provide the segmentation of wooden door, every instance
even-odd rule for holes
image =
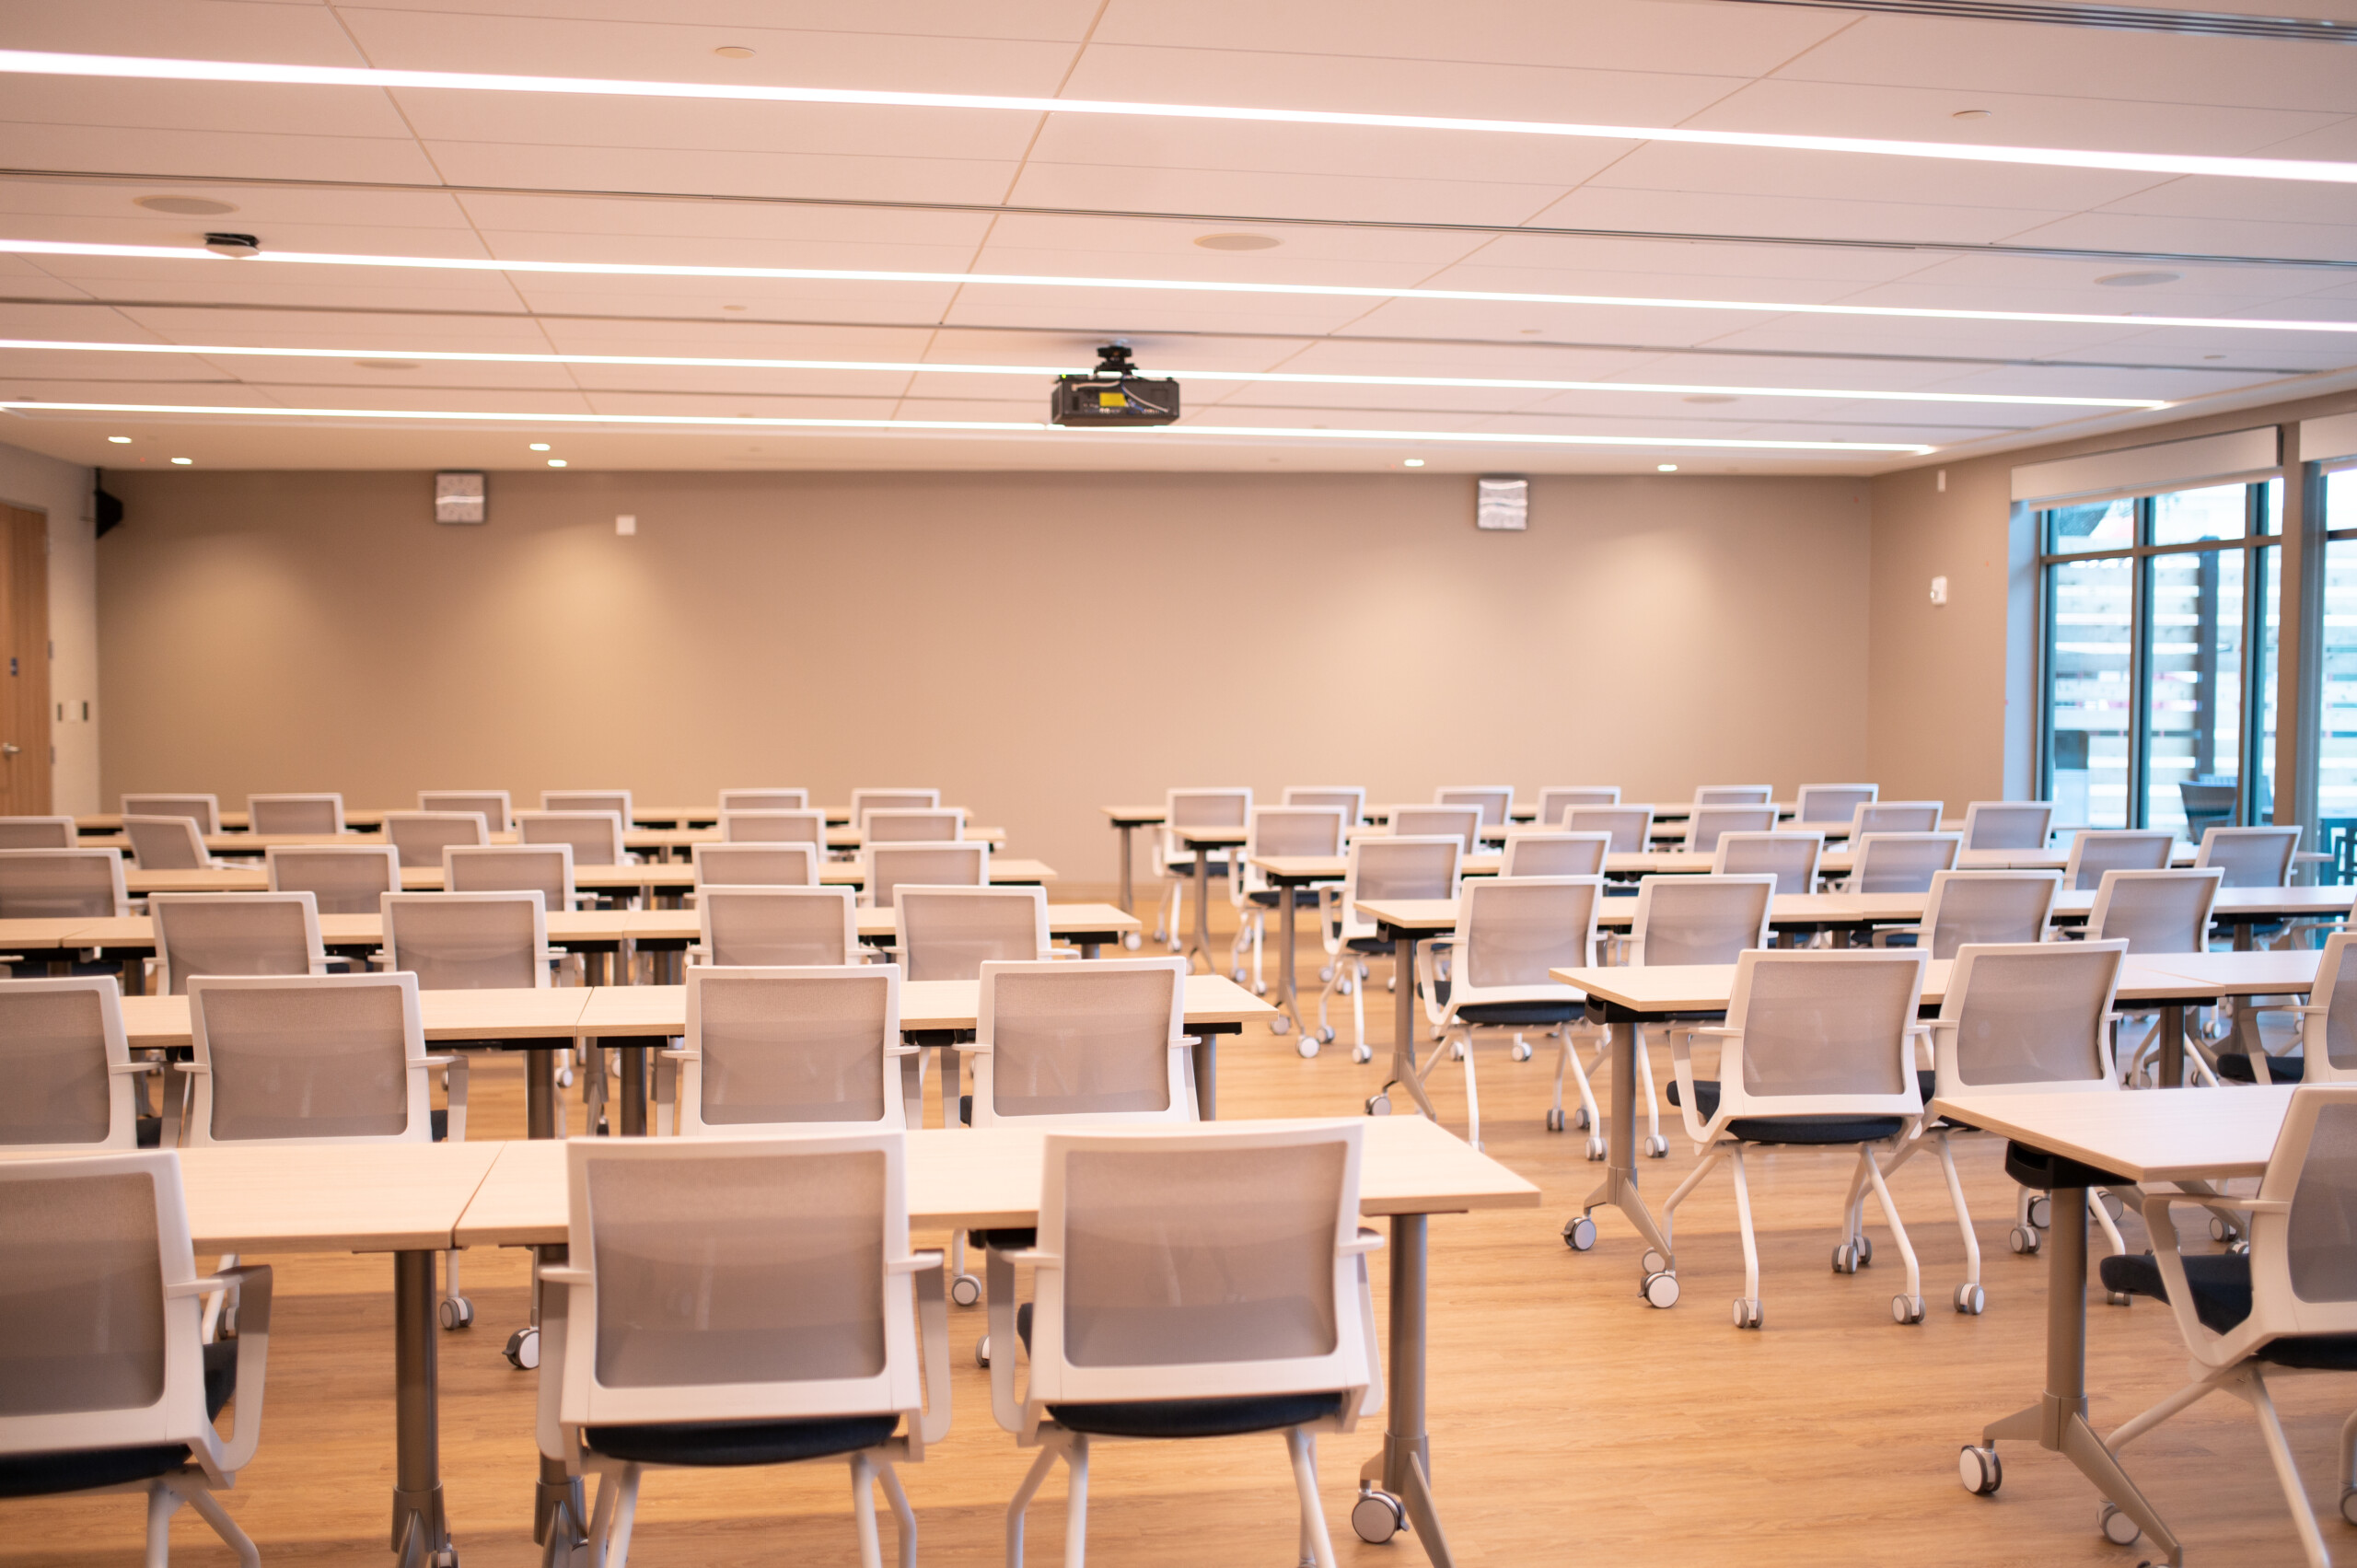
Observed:
[[[0,676],[0,815],[41,815],[50,812],[52,772],[50,653],[47,605],[47,518],[40,513],[0,506],[0,524],[5,524],[5,538],[0,538],[0,656],[6,656],[6,674]]]

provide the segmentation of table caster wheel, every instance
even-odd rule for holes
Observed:
[[[2113,1544],[2124,1546],[2134,1544],[2142,1536],[2142,1527],[2114,1504],[2107,1501],[2101,1505],[2098,1522],[2101,1534]]]
[[[1372,1061],[1373,1051],[1371,1045],[1362,1043],[1353,1047],[1351,1053],[1353,1062],[1358,1063],[1365,1063]]]
[[[1959,1315],[1980,1316],[1985,1309],[1985,1292],[1980,1285],[1966,1283],[1958,1286],[1954,1294],[1953,1304]]]
[[[2357,1525],[2357,1486],[2345,1485],[2341,1492],[2339,1507],[2344,1520]]]
[[[1592,1219],[1585,1214],[1567,1221],[1562,1227],[1562,1235],[1566,1246],[1575,1251],[1584,1252],[1593,1249],[1596,1238],[1596,1228]]]
[[[1608,1151],[1607,1142],[1601,1135],[1591,1134],[1585,1144],[1585,1158],[1591,1162],[1600,1162],[1607,1158]]]
[[[511,1366],[518,1370],[535,1370],[540,1364],[540,1330],[537,1326],[529,1326],[515,1331],[507,1341],[503,1353]]]
[[[439,1306],[439,1317],[444,1330],[454,1330],[470,1327],[474,1318],[474,1310],[471,1302],[464,1296],[452,1296],[444,1299]]]
[[[1559,1107],[1548,1111],[1545,1121],[1546,1131],[1559,1134],[1566,1130],[1566,1120],[1563,1112]]]
[[[973,1353],[976,1366],[987,1370],[990,1366],[990,1336],[984,1335],[977,1341]]]
[[[1511,1061],[1522,1062],[1530,1060],[1533,1054],[1533,1048],[1526,1041],[1518,1040],[1514,1043],[1510,1052]]]
[[[1121,940],[1122,947],[1127,950],[1137,951],[1143,947],[1143,939],[1139,933],[1132,932],[1124,935]]]
[[[555,1081],[559,1087],[571,1088],[575,1082],[575,1071],[570,1067],[558,1070],[555,1075]]]
[[[1584,1105],[1575,1109],[1573,1114],[1573,1125],[1585,1131],[1590,1124],[1590,1117]]]
[[[1648,1305],[1657,1309],[1667,1309],[1676,1304],[1680,1292],[1676,1275],[1663,1270],[1645,1273],[1641,1282],[1641,1295]]]
[[[1895,1323],[1902,1325],[1920,1325],[1924,1321],[1925,1308],[1922,1297],[1900,1295],[1892,1297],[1892,1311]]]
[[[2116,1223],[2123,1217],[2125,1211],[2125,1204],[2117,1195],[2107,1190],[2102,1192],[2099,1201],[2108,1217]]]
[[[1968,1492],[1975,1495],[1985,1496],[1995,1494],[2002,1483],[2002,1464],[1994,1446],[1967,1446],[1960,1449],[1958,1467],[1960,1482]]]
[[[1739,1330],[1759,1330],[1763,1322],[1763,1311],[1760,1304],[1756,1298],[1736,1298],[1733,1303],[1732,1312],[1733,1325]]]
[[[2132,1298],[2128,1293],[2113,1291],[2106,1291],[2107,1305],[2122,1307],[2130,1307],[2132,1303]]]
[[[2041,1238],[2034,1229],[2026,1225],[2016,1225],[2009,1231],[2008,1239],[2011,1249],[2017,1254],[2026,1256],[2035,1254],[2040,1249]]]
[[[1281,1015],[1270,1020],[1269,1025],[1270,1031],[1273,1034],[1282,1036],[1291,1031],[1292,1020]]]
[[[1854,1274],[1861,1265],[1862,1260],[1855,1243],[1846,1242],[1836,1246],[1831,1254],[1831,1267],[1834,1272],[1844,1274]]]
[[[970,1274],[958,1274],[950,1281],[948,1294],[951,1300],[959,1307],[971,1307],[980,1301],[981,1295],[981,1284],[979,1278]]]
[[[1298,1055],[1304,1059],[1313,1059],[1318,1055],[1320,1049],[1320,1042],[1315,1036],[1305,1034],[1296,1042],[1295,1048]]]
[[[1361,1539],[1372,1544],[1383,1544],[1406,1527],[1404,1505],[1399,1498],[1373,1487],[1372,1483],[1362,1481],[1360,1495],[1353,1505],[1350,1517],[1353,1530]]]
[[[1658,1134],[1647,1136],[1644,1142],[1644,1151],[1648,1157],[1658,1159],[1666,1158],[1668,1152],[1668,1144],[1666,1138]]]
[[[2048,1195],[2038,1194],[2031,1197],[2027,1206],[2027,1219],[2030,1225],[2040,1230],[2050,1228],[2050,1199]]]
[[[2214,1214],[2210,1218],[2209,1226],[2212,1240],[2223,1243],[2230,1243],[2239,1236],[2238,1228],[2223,1217]]]
[[[1389,1116],[1392,1111],[1391,1100],[1387,1093],[1379,1093],[1369,1098],[1365,1103],[1365,1112],[1371,1116]]]

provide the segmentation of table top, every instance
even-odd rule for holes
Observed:
[[[2304,993],[2313,984],[2316,955],[2313,953],[2227,953],[2131,956],[2122,966],[2115,1000],[2123,1005],[2204,1000],[2230,994]],[[1731,997],[1736,965],[1665,965],[1554,969],[1550,975],[1596,999],[1643,1014],[1724,1011]],[[1922,1004],[1935,1007],[1944,1001],[1953,960],[1931,959],[1926,964]]]
[[[2237,952],[2144,956],[2132,960],[2140,970],[2184,977],[2188,982],[2205,987],[2201,994],[2212,996],[2307,993],[2313,988],[2320,957],[2318,949]]]
[[[1299,882],[1329,881],[1340,883],[1347,875],[1346,856],[1255,855],[1248,858],[1248,863],[1273,879]],[[1478,853],[1462,856],[1459,874],[1467,876],[1497,875],[1504,862],[1502,854]]]
[[[588,1036],[679,1036],[685,1029],[685,989],[684,985],[577,988],[570,993],[590,998],[578,1016],[577,1032]],[[975,981],[904,981],[901,987],[901,1027],[904,1032],[967,1030],[976,1027],[980,983]],[[1189,1027],[1239,1024],[1271,1017],[1275,1009],[1224,976],[1190,975],[1186,982],[1184,1018]],[[427,993],[457,996],[494,994],[488,993]]]
[[[1039,1204],[1044,1133],[1001,1126],[973,1129],[930,1129],[908,1132],[907,1189],[911,1222],[922,1225],[1020,1226],[1035,1224]],[[1364,1130],[1360,1213],[1371,1216],[1535,1207],[1540,1201],[1538,1188],[1421,1116],[1352,1119]],[[457,1224],[461,1246],[546,1244],[566,1240],[568,1216],[563,1142],[541,1141],[474,1145],[498,1148],[498,1158]],[[1124,1126],[1123,1133],[1152,1131]]]
[[[447,1249],[465,1209],[494,1165],[502,1146],[497,1142],[285,1144],[192,1148],[178,1151],[194,1248],[198,1254],[426,1250]]]
[[[2158,1091],[2080,1091],[2032,1094],[1968,1093],[1933,1099],[1932,1111],[2142,1183],[2258,1176],[2264,1173],[2296,1086],[2268,1086],[2188,1087]]]
[[[1457,923],[1459,900],[1455,899],[1389,900],[1360,900],[1355,908],[1361,916],[1395,930],[1419,935],[1453,929]]]
[[[156,892],[235,892],[268,890],[265,868],[257,865],[162,871],[126,870],[126,888],[131,896],[141,897]],[[650,889],[672,889],[693,886],[692,866],[683,863],[575,866],[575,884],[579,891],[633,892]],[[1056,870],[1037,859],[993,855],[991,868],[993,883],[1007,885],[1043,884],[1056,879]],[[820,885],[857,887],[864,884],[864,873],[857,861],[826,861],[819,867]],[[438,891],[444,886],[439,866],[403,867],[401,875],[404,890]]]
[[[427,1041],[486,1039],[572,1039],[581,1016],[598,991],[586,986],[420,992],[421,1016]],[[123,996],[122,1005],[130,1048],[136,1050],[184,1047],[192,1042],[187,996]],[[658,989],[621,987],[614,990]]]

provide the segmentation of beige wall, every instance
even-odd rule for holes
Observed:
[[[1097,807],[1192,783],[1365,782],[1378,796],[1425,797],[1437,782],[1621,782],[1635,798],[1682,798],[1701,780],[1848,778],[1864,770],[1866,485],[1848,480],[1538,478],[1527,535],[1477,534],[1465,477],[497,473],[488,528],[436,528],[425,474],[253,472],[122,475],[127,521],[100,546],[107,799],[135,788],[342,789],[352,805],[411,804],[419,786],[506,786],[528,803],[543,786],[629,784],[645,803],[709,804],[720,786],[805,783],[831,803],[860,784],[936,784],[1077,883],[1109,881],[1113,843]],[[636,538],[616,537],[615,514],[637,517]]]

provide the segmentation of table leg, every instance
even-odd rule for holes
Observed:
[[[2037,1404],[1986,1426],[1982,1441],[1992,1448],[1999,1440],[2032,1440],[2068,1458],[2110,1502],[2135,1521],[2171,1565],[2182,1563],[2182,1547],[2087,1422],[2084,1360],[2087,1254],[2087,1188],[2057,1188],[2049,1202],[2048,1336],[2046,1389]]]
[[[1421,1112],[1437,1123],[1439,1118],[1417,1074],[1417,1014],[1415,955],[1418,938],[1402,935],[1395,936],[1395,1041],[1389,1079],[1385,1086],[1404,1086]],[[1339,961],[1348,961],[1347,953]]]
[[[528,1138],[549,1139],[554,1137],[557,1121],[563,1112],[555,1092],[553,1048],[532,1047],[527,1050]]]
[[[946,1129],[960,1126],[958,1117],[958,1098],[963,1092],[962,1071],[962,1056],[952,1040],[946,1038],[938,1047],[938,1063],[943,1117],[942,1124]]]
[[[1202,955],[1207,972],[1219,973],[1218,966],[1212,960],[1208,918],[1208,847],[1199,843],[1194,850],[1194,865],[1195,918],[1190,961],[1196,953]]]
[[[438,1466],[438,1422],[436,1379],[436,1299],[434,1254],[430,1251],[401,1251],[394,1254],[397,1478],[393,1499],[390,1543],[405,1568],[421,1568],[453,1559]]]
[[[1080,953],[1084,961],[1094,960],[1099,957],[1100,945],[1095,942],[1085,942],[1078,945]]]
[[[1383,1449],[1362,1469],[1361,1481],[1380,1485],[1403,1505],[1411,1528],[1434,1568],[1449,1568],[1453,1562],[1431,1490],[1431,1460],[1426,1419],[1427,1320],[1427,1215],[1395,1214],[1389,1250],[1387,1413]]]
[[[2156,1070],[2158,1087],[2168,1088],[2183,1086],[2185,1066],[2185,1007],[2180,1002],[2162,1005],[2157,1016],[2157,1060]]]
[[[1217,1034],[1208,1029],[1199,1029],[1194,1037],[1195,1042],[1192,1048],[1193,1068],[1200,1121],[1209,1122],[1216,1120]]]
[[[1116,830],[1119,836],[1119,884],[1120,904],[1124,912],[1133,914],[1132,851],[1132,829],[1129,823],[1116,823]]]
[[[648,1129],[647,1101],[648,1048],[644,1042],[627,1040],[620,1042],[621,1075],[620,1088],[621,1134],[626,1136],[645,1136]]]
[[[1297,1032],[1306,1032],[1306,1027],[1300,1015],[1296,980],[1296,892],[1294,885],[1288,881],[1280,888],[1280,914],[1283,935],[1283,952],[1278,1008],[1291,1022],[1292,1028]]]
[[[563,1460],[541,1454],[535,1489],[533,1514],[533,1540],[536,1545],[547,1546],[552,1528],[564,1531],[564,1551],[552,1556],[555,1562],[570,1563],[586,1543],[587,1515],[582,1481],[569,1476]],[[564,1266],[570,1255],[567,1245],[558,1244],[535,1248],[539,1265],[549,1267]],[[543,1321],[542,1299],[550,1289],[568,1289],[540,1283],[536,1270],[533,1322]]]
[[[1611,1105],[1608,1129],[1608,1168],[1605,1180],[1583,1202],[1582,1217],[1607,1204],[1616,1208],[1631,1223],[1652,1255],[1645,1260],[1645,1272],[1675,1272],[1675,1253],[1640,1195],[1636,1167],[1636,1019],[1607,1013],[1611,1030]]]

